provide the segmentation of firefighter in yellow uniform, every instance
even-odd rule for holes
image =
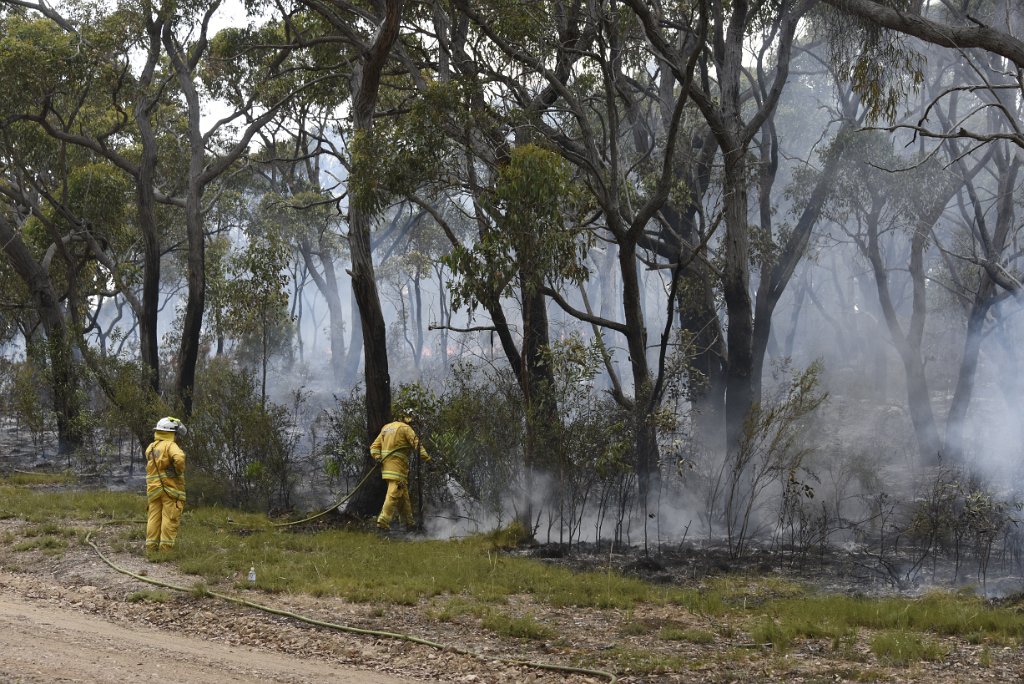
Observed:
[[[431,458],[421,443],[416,433],[410,424],[414,418],[412,411],[404,411],[400,420],[385,424],[371,446],[371,455],[376,461],[381,462],[382,477],[387,483],[387,492],[383,506],[376,522],[379,529],[388,530],[392,520],[397,513],[410,528],[415,523],[408,487],[409,463],[413,453],[417,452],[421,460],[428,462]]]
[[[166,551],[174,548],[186,497],[185,488],[185,454],[175,441],[177,434],[185,435],[185,427],[178,418],[166,417],[159,420],[154,428],[154,441],[147,447],[146,456],[148,513],[146,537],[146,551]]]

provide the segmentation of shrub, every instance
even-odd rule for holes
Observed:
[[[289,507],[293,488],[295,452],[299,435],[291,415],[285,407],[261,402],[260,393],[252,377],[235,369],[228,360],[214,358],[203,371],[202,382],[197,388],[193,414],[183,445],[189,460],[188,493],[202,501],[225,504],[250,509],[281,510]]]

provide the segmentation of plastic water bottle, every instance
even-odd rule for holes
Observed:
[[[256,582],[256,574],[254,566],[251,566],[248,575],[248,580],[250,585],[254,586]]]

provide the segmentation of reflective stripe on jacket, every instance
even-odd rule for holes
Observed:
[[[180,501],[185,501],[186,497],[185,488],[185,455],[181,448],[174,442],[174,433],[158,431],[154,433],[155,441],[146,449],[147,493],[148,499],[152,499],[164,493],[171,497]]]
[[[404,422],[395,421],[385,425],[371,446],[371,456],[376,460],[382,462],[382,479],[391,480],[407,481],[409,473],[409,458],[414,448],[418,445],[420,458],[424,461],[429,461],[430,457],[418,438],[414,430]]]

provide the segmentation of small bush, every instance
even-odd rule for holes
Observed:
[[[204,370],[202,384],[198,388],[189,431],[182,443],[189,464],[187,477],[190,499],[211,503],[219,503],[248,509],[283,510],[290,506],[294,477],[295,455],[299,434],[286,408],[270,403],[262,403],[253,378],[237,370],[227,360],[213,359]]]

